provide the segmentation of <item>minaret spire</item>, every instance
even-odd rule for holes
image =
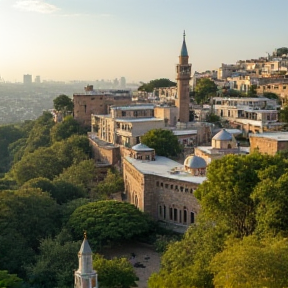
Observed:
[[[185,40],[186,34],[184,29],[183,37],[183,41],[179,58],[179,64],[177,64],[176,69],[177,77],[176,75],[177,85],[177,97],[175,100],[175,105],[178,109],[178,120],[177,127],[185,128],[189,120],[189,107],[190,99],[189,94],[190,90],[189,86],[189,82],[191,78],[191,64],[189,64],[189,57]]]

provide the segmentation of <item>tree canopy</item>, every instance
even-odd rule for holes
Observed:
[[[141,142],[151,148],[155,149],[156,154],[160,156],[165,156],[167,157],[176,156],[181,152],[181,148],[176,135],[174,135],[172,131],[168,130],[160,129],[153,129],[145,133],[141,138]]]
[[[164,78],[162,78],[158,79],[152,80],[148,83],[144,83],[138,88],[138,92],[139,91],[153,92],[154,88],[167,87],[172,87],[176,86],[176,82],[173,82],[168,79]]]
[[[66,116],[68,112],[72,112],[73,110],[74,105],[72,99],[66,95],[62,94],[61,94],[53,100],[54,107],[56,111],[61,112],[62,112],[64,116]]]
[[[150,219],[142,212],[135,207],[135,206],[128,203],[111,200],[93,202],[78,208],[74,211],[69,220],[69,224],[74,234],[80,239],[83,235],[83,231],[89,231],[89,242],[95,245],[101,245],[110,241],[115,242],[129,239],[142,233],[147,232],[150,228]]]
[[[210,100],[210,98],[216,96],[217,86],[214,82],[208,78],[200,78],[196,83],[196,85],[194,91],[194,97],[195,101],[199,104],[201,103],[202,104]]]
[[[110,260],[105,259],[102,255],[96,254],[93,260],[93,268],[97,271],[99,283],[101,287],[114,288],[124,288],[137,287],[136,282],[138,278],[135,273],[131,264],[126,258],[114,258]]]

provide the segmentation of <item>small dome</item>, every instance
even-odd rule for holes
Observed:
[[[184,166],[190,168],[194,169],[205,168],[207,167],[207,165],[206,161],[202,158],[194,155],[195,156],[189,156],[185,159],[184,164]]]
[[[223,129],[215,135],[212,139],[214,140],[225,141],[232,141],[232,134],[231,134],[224,129]]]
[[[151,148],[145,145],[145,144],[140,143],[132,147],[132,150],[137,151],[153,151],[155,150]]]

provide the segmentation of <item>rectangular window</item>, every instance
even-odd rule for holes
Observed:
[[[173,189],[175,187],[172,185],[170,185],[170,189]]]
[[[189,213],[192,215],[190,217],[192,218],[190,219],[191,221],[189,222],[194,223],[195,219],[194,218],[194,213],[193,212]]]
[[[157,187],[159,187],[159,181],[157,181],[156,184]]]
[[[174,209],[174,221],[177,221],[177,217],[178,211],[175,207]]]
[[[169,184],[165,184],[165,188],[168,189],[169,188]]]
[[[171,206],[169,209],[169,219],[172,220],[173,220],[173,210]]]

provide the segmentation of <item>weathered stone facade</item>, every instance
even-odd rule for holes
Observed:
[[[184,166],[165,157],[156,157],[155,161],[146,161],[134,159],[130,157],[126,157],[123,161],[123,173],[125,188],[126,200],[151,216],[156,220],[162,221],[168,224],[186,227],[195,221],[195,217],[199,211],[200,207],[198,202],[194,195],[194,191],[197,189],[198,185],[206,179],[204,176],[194,176],[185,170]],[[204,171],[202,167],[200,171]],[[177,167],[173,165],[178,165]]]
[[[256,150],[263,154],[274,155],[278,152],[280,151],[287,150],[288,148],[288,133],[286,132],[279,132],[277,133],[265,133],[257,135],[257,134],[254,135],[250,135],[250,151],[252,152]]]
[[[73,96],[74,109],[73,111],[74,117],[81,125],[86,126],[91,126],[91,114],[109,114],[110,106],[115,105],[128,105],[132,103],[132,95],[130,91],[123,90],[113,90],[107,91],[97,90],[93,90],[93,86],[87,86],[84,93],[74,93]]]

